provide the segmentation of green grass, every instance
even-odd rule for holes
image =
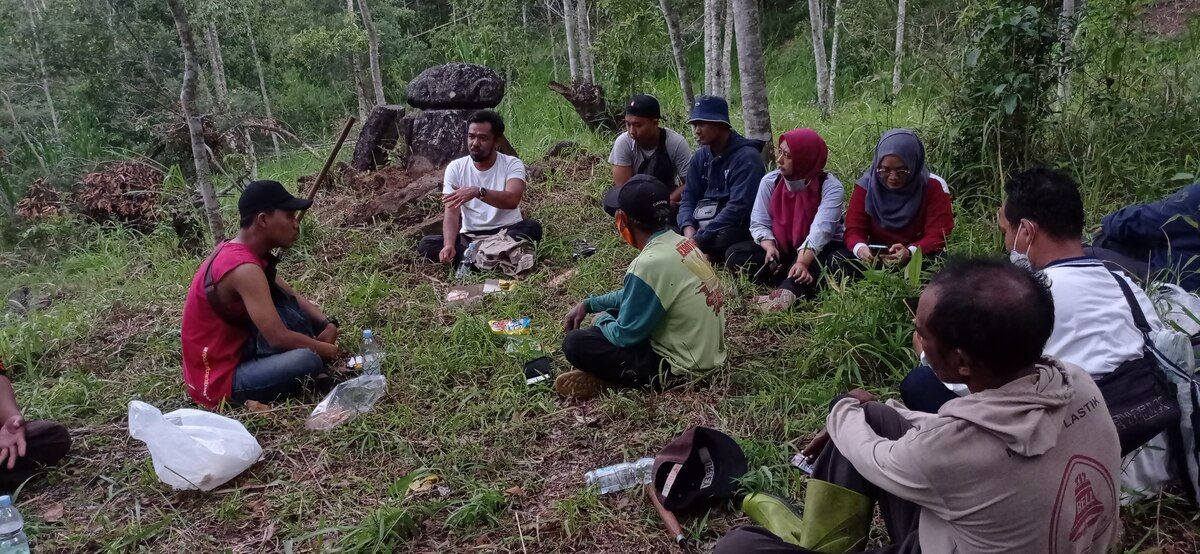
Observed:
[[[561,316],[578,299],[614,288],[634,251],[620,244],[597,199],[606,184],[607,166],[582,164],[531,185],[526,212],[544,222],[547,238],[538,248],[539,266],[513,291],[464,310],[441,305],[449,271],[417,259],[412,242],[385,229],[322,228],[311,217],[280,270],[294,286],[341,320],[348,348],[361,328],[373,328],[391,352],[385,366],[390,391],[371,412],[327,433],[305,431],[302,422],[319,398],[310,396],[275,405],[269,412],[224,411],[245,424],[265,448],[263,460],[214,493],[172,492],[155,479],[144,445],[127,437],[126,403],[137,398],[167,411],[190,406],[180,381],[179,324],[185,290],[200,259],[177,250],[172,232],[164,227],[142,234],[65,217],[22,228],[14,245],[0,254],[0,293],[25,285],[52,296],[51,307],[29,315],[0,314],[0,355],[10,366],[21,403],[28,416],[60,419],[76,430],[74,452],[64,465],[23,489],[18,499],[35,546],[42,551],[217,551],[222,550],[301,551],[637,551],[669,549],[669,540],[643,494],[598,495],[583,488],[584,471],[654,453],[685,428],[698,423],[719,427],[738,439],[751,461],[744,487],[800,498],[804,481],[786,462],[819,427],[829,397],[853,385],[891,394],[912,360],[910,318],[901,301],[917,289],[898,275],[880,274],[856,283],[838,283],[788,313],[760,315],[747,305],[755,288],[728,275],[730,362],[703,386],[658,395],[622,389],[585,404],[559,398],[547,385],[525,386],[519,360],[505,353],[505,340],[488,332],[486,320],[530,315],[535,339],[552,349],[562,342]],[[916,99],[889,106],[846,96],[831,119],[822,121],[803,94],[811,91],[811,75],[778,70],[770,87],[776,129],[814,125],[831,145],[830,169],[848,185],[860,172],[880,131],[891,126],[931,127],[930,108]],[[572,110],[536,76],[513,84],[503,105],[514,143],[528,163],[540,163],[545,149],[559,140],[575,140],[594,156],[606,157],[610,139],[586,131]],[[1200,541],[1195,519],[1178,497],[1127,509],[1125,545],[1195,551]],[[986,209],[960,205],[952,251],[999,253],[992,219],[997,198],[985,197]],[[684,522],[690,537],[707,544],[745,518],[726,503]],[[265,162],[261,175],[292,185],[299,176],[316,172],[320,162],[304,151]],[[1194,161],[1138,158],[1138,174],[1160,179],[1134,194],[1145,199],[1166,188],[1166,178]],[[1089,222],[1130,195],[1088,192]],[[1099,168],[1104,150],[1082,150],[1066,161],[1076,173]],[[407,482],[425,472],[439,476],[441,489],[409,493]],[[599,253],[576,264],[569,253],[573,239],[588,239]],[[652,88],[666,104],[679,101],[674,81],[664,76]],[[59,502],[66,508],[63,520],[45,522],[40,513]],[[791,44],[777,58],[806,55],[803,45]],[[579,271],[556,289],[549,281],[571,268]],[[224,198],[225,216],[232,222],[233,198]]]

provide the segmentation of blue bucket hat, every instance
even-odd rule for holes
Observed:
[[[728,103],[724,98],[717,96],[710,96],[706,95],[698,98],[695,102],[690,112],[688,122],[689,124],[698,121],[719,122],[731,126],[729,116]]]

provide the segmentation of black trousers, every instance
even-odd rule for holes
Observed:
[[[543,228],[538,221],[531,219],[525,219],[511,225],[488,230],[460,233],[457,238],[455,255],[453,265],[459,264],[465,251],[473,240],[478,237],[493,235],[503,230],[508,231],[509,237],[520,238],[535,242],[541,241],[543,237]],[[424,236],[417,245],[417,249],[425,258],[435,262],[440,262],[439,255],[443,245],[444,235],[438,234]]]
[[[0,491],[10,493],[36,473],[46,467],[54,465],[68,454],[71,444],[70,433],[66,427],[56,422],[45,420],[27,421],[25,426],[26,454],[18,459],[13,469],[8,469],[7,459],[0,466]]]
[[[797,253],[782,255],[779,261],[780,272],[771,275],[767,269],[760,272],[766,262],[766,251],[754,240],[740,241],[727,249],[724,264],[732,271],[739,271],[745,273],[757,284],[788,290],[798,297],[814,297],[818,288],[823,268],[828,262],[830,254],[836,249],[829,245],[818,254],[808,269],[814,281],[808,284],[801,284],[787,277],[787,271],[796,261]]]
[[[920,506],[882,490],[863,477],[830,441],[822,451],[814,465],[813,478],[832,483],[862,494],[878,504],[891,544],[886,547],[869,552],[893,554],[920,553],[918,528],[920,511]],[[713,554],[756,553],[784,554],[813,552],[783,541],[762,527],[752,526],[740,526],[731,529],[717,544]],[[890,407],[878,402],[870,402],[864,405],[864,413],[868,424],[876,434],[889,439],[898,439],[911,428],[911,424]],[[804,506],[806,510],[816,507]]]
[[[726,256],[726,251],[733,245],[751,238],[747,225],[736,225],[714,232],[702,234],[705,238],[701,239],[701,233],[698,231],[694,239],[700,250],[715,264],[722,262]]]
[[[619,347],[611,343],[596,325],[586,328],[569,331],[564,338],[562,349],[564,356],[571,365],[615,385],[662,389],[669,376],[668,365],[652,348],[649,342],[631,347]]]

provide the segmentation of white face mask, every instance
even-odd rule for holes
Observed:
[[[1017,239],[1021,227],[1019,223],[1014,239],[1014,248],[1010,251],[1009,256],[1010,262],[1014,265],[1028,271],[1033,272],[1034,268],[1028,254],[1031,244],[1027,246],[1026,251],[1023,253],[1017,251]]]

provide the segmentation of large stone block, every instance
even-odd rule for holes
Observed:
[[[407,87],[407,101],[411,106],[423,109],[477,109],[496,107],[503,98],[505,90],[505,80],[495,71],[485,66],[456,62],[428,68],[412,80]]]

